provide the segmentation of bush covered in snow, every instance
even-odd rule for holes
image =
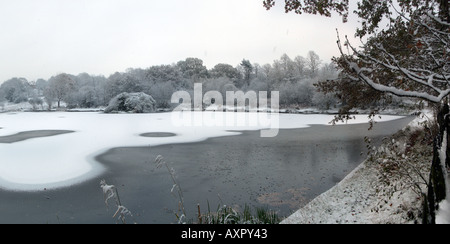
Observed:
[[[120,112],[144,113],[150,113],[156,111],[156,102],[153,97],[149,95],[142,92],[136,93],[130,93],[124,92],[111,99],[109,103],[108,107],[105,108],[105,113]]]

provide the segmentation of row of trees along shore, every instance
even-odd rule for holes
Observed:
[[[64,105],[70,108],[93,108],[107,106],[110,99],[123,92],[143,92],[149,94],[156,100],[158,108],[170,108],[174,105],[170,103],[172,94],[176,91],[182,90],[192,92],[194,83],[203,83],[203,92],[214,90],[221,92],[225,98],[226,91],[244,90],[248,91],[280,91],[280,106],[294,108],[315,107],[323,110],[336,108],[341,102],[334,94],[321,92],[316,87],[321,81],[332,80],[338,78],[339,72],[335,64],[323,62],[315,51],[309,51],[305,57],[299,56],[292,58],[285,54],[271,64],[260,65],[245,59],[236,66],[224,63],[220,63],[209,69],[204,65],[202,60],[197,58],[188,58],[173,64],[152,66],[148,68],[131,68],[123,72],[116,72],[108,77],[83,73],[76,75],[64,73],[58,74],[46,80],[29,81],[24,78],[12,78],[0,84],[0,103],[12,103],[29,102],[38,109],[50,109]],[[368,107],[380,103],[381,99],[371,103],[367,103],[362,107]]]

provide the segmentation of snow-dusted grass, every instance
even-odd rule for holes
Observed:
[[[103,192],[106,207],[109,208],[109,200],[112,200],[117,208],[115,214],[114,212],[113,218],[117,218],[117,220],[124,224],[126,224],[126,217],[128,216],[133,217],[132,213],[124,206],[122,205],[117,188],[113,185],[108,185],[105,180],[101,180],[100,185],[101,188]]]
[[[253,113],[191,112],[144,114],[111,114],[95,113],[41,112],[37,113],[25,112],[17,113],[0,113],[0,136],[14,135],[18,132],[40,130],[70,130],[76,132],[50,137],[36,138],[10,144],[0,144],[0,187],[11,190],[24,191],[32,191],[70,186],[92,178],[102,173],[106,169],[93,158],[109,149],[116,147],[151,146],[166,144],[195,142],[214,137],[237,135],[236,130],[259,130],[268,127],[267,122],[250,126],[245,122],[241,123],[242,119],[250,119],[260,115]],[[282,114],[273,117],[269,117],[269,125],[278,124],[280,128],[303,128],[311,124],[320,124],[327,125],[333,119],[333,115],[300,115]],[[161,137],[155,138],[139,136],[149,132],[167,132],[177,134],[173,137]],[[367,115],[358,115],[355,119],[348,123],[367,123]],[[401,117],[393,116],[383,116],[379,121],[393,120]],[[225,121],[236,121],[235,125],[227,123]],[[277,117],[276,123],[270,119]]]

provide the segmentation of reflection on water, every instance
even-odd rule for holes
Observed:
[[[403,119],[398,121],[378,124],[374,130],[368,131],[368,125],[349,125],[350,130],[342,126],[329,127],[325,126],[314,126],[310,128],[280,131],[280,135],[275,138],[260,138],[257,132],[244,132],[241,136],[214,138],[200,143],[163,146],[151,148],[125,148],[120,151],[112,151],[102,156],[99,160],[111,166],[120,168],[119,156],[125,154],[137,162],[145,157],[152,158],[162,154],[171,164],[184,191],[186,209],[195,215],[199,203],[204,210],[208,204],[213,209],[222,204],[243,208],[245,204],[269,208],[277,211],[282,216],[287,216],[323,192],[329,189],[341,180],[366,158],[366,147],[363,139],[367,135],[378,141],[404,127],[411,119]],[[177,201],[168,193],[172,185],[167,173],[157,171],[144,176],[146,182],[145,191],[156,194],[159,200],[170,209],[176,209]],[[158,221],[167,222],[174,222],[172,214]],[[135,178],[125,183],[139,185]]]

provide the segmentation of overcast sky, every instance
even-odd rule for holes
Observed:
[[[31,81],[40,78],[46,79],[63,72],[76,75],[82,72],[91,74],[108,76],[116,71],[123,72],[128,68],[145,68],[155,65],[175,63],[188,57],[201,58],[209,69],[220,63],[227,63],[236,66],[244,58],[261,65],[272,62],[286,52],[292,59],[298,55],[305,56],[309,50],[313,50],[326,62],[338,54],[335,29],[339,28],[341,35],[347,34],[353,36],[356,24],[352,23],[343,24],[339,16],[329,18],[307,15],[285,14],[283,10],[284,1],[279,0],[276,7],[269,11],[264,8],[261,0],[20,0],[0,0],[0,83],[13,77],[23,77]]]

